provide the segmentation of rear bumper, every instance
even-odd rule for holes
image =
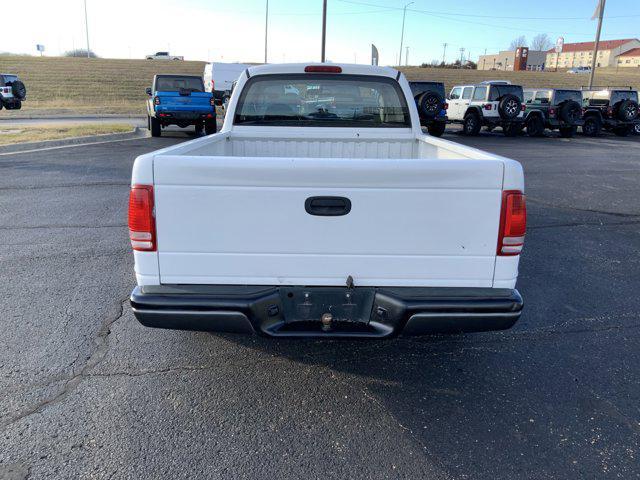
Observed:
[[[520,316],[524,304],[518,290],[482,288],[427,288],[421,287],[377,288],[244,286],[165,285],[135,287],[130,299],[134,315],[144,326],[160,328],[280,336],[387,337],[400,334],[412,336],[416,335],[504,330],[513,326]],[[320,319],[330,313],[332,318]]]

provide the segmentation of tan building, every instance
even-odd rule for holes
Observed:
[[[479,57],[477,70],[492,70],[513,71],[516,63],[516,51],[502,51],[497,54],[481,55]],[[543,70],[547,52],[543,51],[538,51],[528,50],[527,63],[526,70]]]
[[[554,49],[550,49],[546,55],[546,69],[568,69],[576,67],[588,67],[592,65],[593,56],[594,42],[581,42],[579,43],[570,43],[564,44],[562,52],[557,55]],[[640,47],[640,40],[636,39],[621,39],[619,40],[609,40],[600,42],[596,62],[596,67],[615,67],[619,56],[629,51]]]
[[[618,56],[618,66],[621,67],[636,67],[636,68],[640,67],[640,48],[635,48],[624,53]]]

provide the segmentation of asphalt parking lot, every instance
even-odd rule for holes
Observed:
[[[526,174],[530,226],[518,286],[526,301],[525,312],[519,323],[508,332],[376,341],[279,340],[146,329],[136,322],[126,301],[134,282],[125,218],[131,165],[136,155],[190,138],[180,135],[0,156],[0,346],[0,478],[224,478],[627,479],[640,477],[640,138],[506,138],[497,133],[470,139],[450,134],[444,137],[522,161]]]

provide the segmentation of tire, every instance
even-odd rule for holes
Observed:
[[[3,106],[3,102],[1,96],[0,98],[0,110],[2,110]]]
[[[613,129],[613,133],[617,136],[624,137],[628,136],[631,132],[632,127],[628,126],[620,126],[622,127],[617,127]]]
[[[444,106],[444,100],[439,94],[435,92],[430,91],[420,94],[417,99],[417,104],[419,112],[421,117],[432,118],[438,115],[442,110]]]
[[[519,135],[519,134],[522,130],[522,125],[521,125],[517,123],[508,123],[504,125],[503,126],[503,134],[508,137],[515,137]]]
[[[527,134],[531,137],[540,137],[543,135],[545,127],[543,119],[538,115],[533,115],[527,120],[526,124]]]
[[[621,120],[627,122],[633,121],[637,117],[640,110],[639,109],[638,103],[632,100],[623,100],[617,108],[617,117]]]
[[[24,100],[26,97],[26,88],[24,84],[24,83],[19,80],[17,80],[11,83],[11,84],[13,96],[20,100]]]
[[[516,95],[508,94],[503,96],[499,103],[498,107],[498,111],[501,118],[508,120],[516,118],[520,114],[522,106],[521,102]]]
[[[160,137],[161,135],[161,126],[160,122],[157,118],[153,117],[150,117],[150,127],[152,137]]]
[[[639,135],[640,135],[640,123],[636,123],[633,127],[633,130],[634,134]]]
[[[582,108],[578,102],[570,100],[563,103],[560,108],[559,115],[560,119],[568,125],[573,125],[580,119],[582,112]]]
[[[151,128],[151,118],[148,114],[147,119],[147,128],[150,132]]]
[[[582,127],[582,133],[587,136],[594,137],[598,136],[602,129],[602,122],[596,115],[591,115],[586,118]]]
[[[433,122],[427,126],[427,128],[429,135],[433,136],[438,137],[442,136],[445,131],[446,127],[446,123],[444,122]]]
[[[196,135],[202,135],[204,126],[203,127],[203,123],[196,123],[195,126],[195,131]]]
[[[217,131],[217,123],[215,119],[211,120],[209,120],[205,121],[204,127],[205,133],[206,135],[210,135],[216,133]]]
[[[480,119],[477,113],[471,112],[464,116],[463,131],[462,129],[463,134],[468,135],[475,136],[480,132],[481,126]]]
[[[560,127],[559,130],[560,136],[563,138],[570,138],[574,136],[576,132],[577,128],[577,127],[573,126],[571,127]]]

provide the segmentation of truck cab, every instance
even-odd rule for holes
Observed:
[[[288,64],[250,67],[239,76],[221,132],[140,156],[134,161],[129,202],[129,234],[134,255],[137,286],[130,296],[133,313],[145,327],[257,334],[272,337],[381,337],[494,330],[510,328],[520,316],[524,304],[516,286],[519,259],[524,245],[526,218],[523,171],[519,162],[424,134],[411,88],[402,73],[387,67],[341,64]]]
[[[162,129],[170,125],[176,125],[182,128],[195,125],[195,132],[200,135],[204,129],[207,135],[215,133],[217,128],[216,121],[215,101],[211,93],[205,92],[202,77],[190,75],[163,74],[154,76],[152,87],[146,89],[147,98],[148,127],[153,137],[161,136]]]

